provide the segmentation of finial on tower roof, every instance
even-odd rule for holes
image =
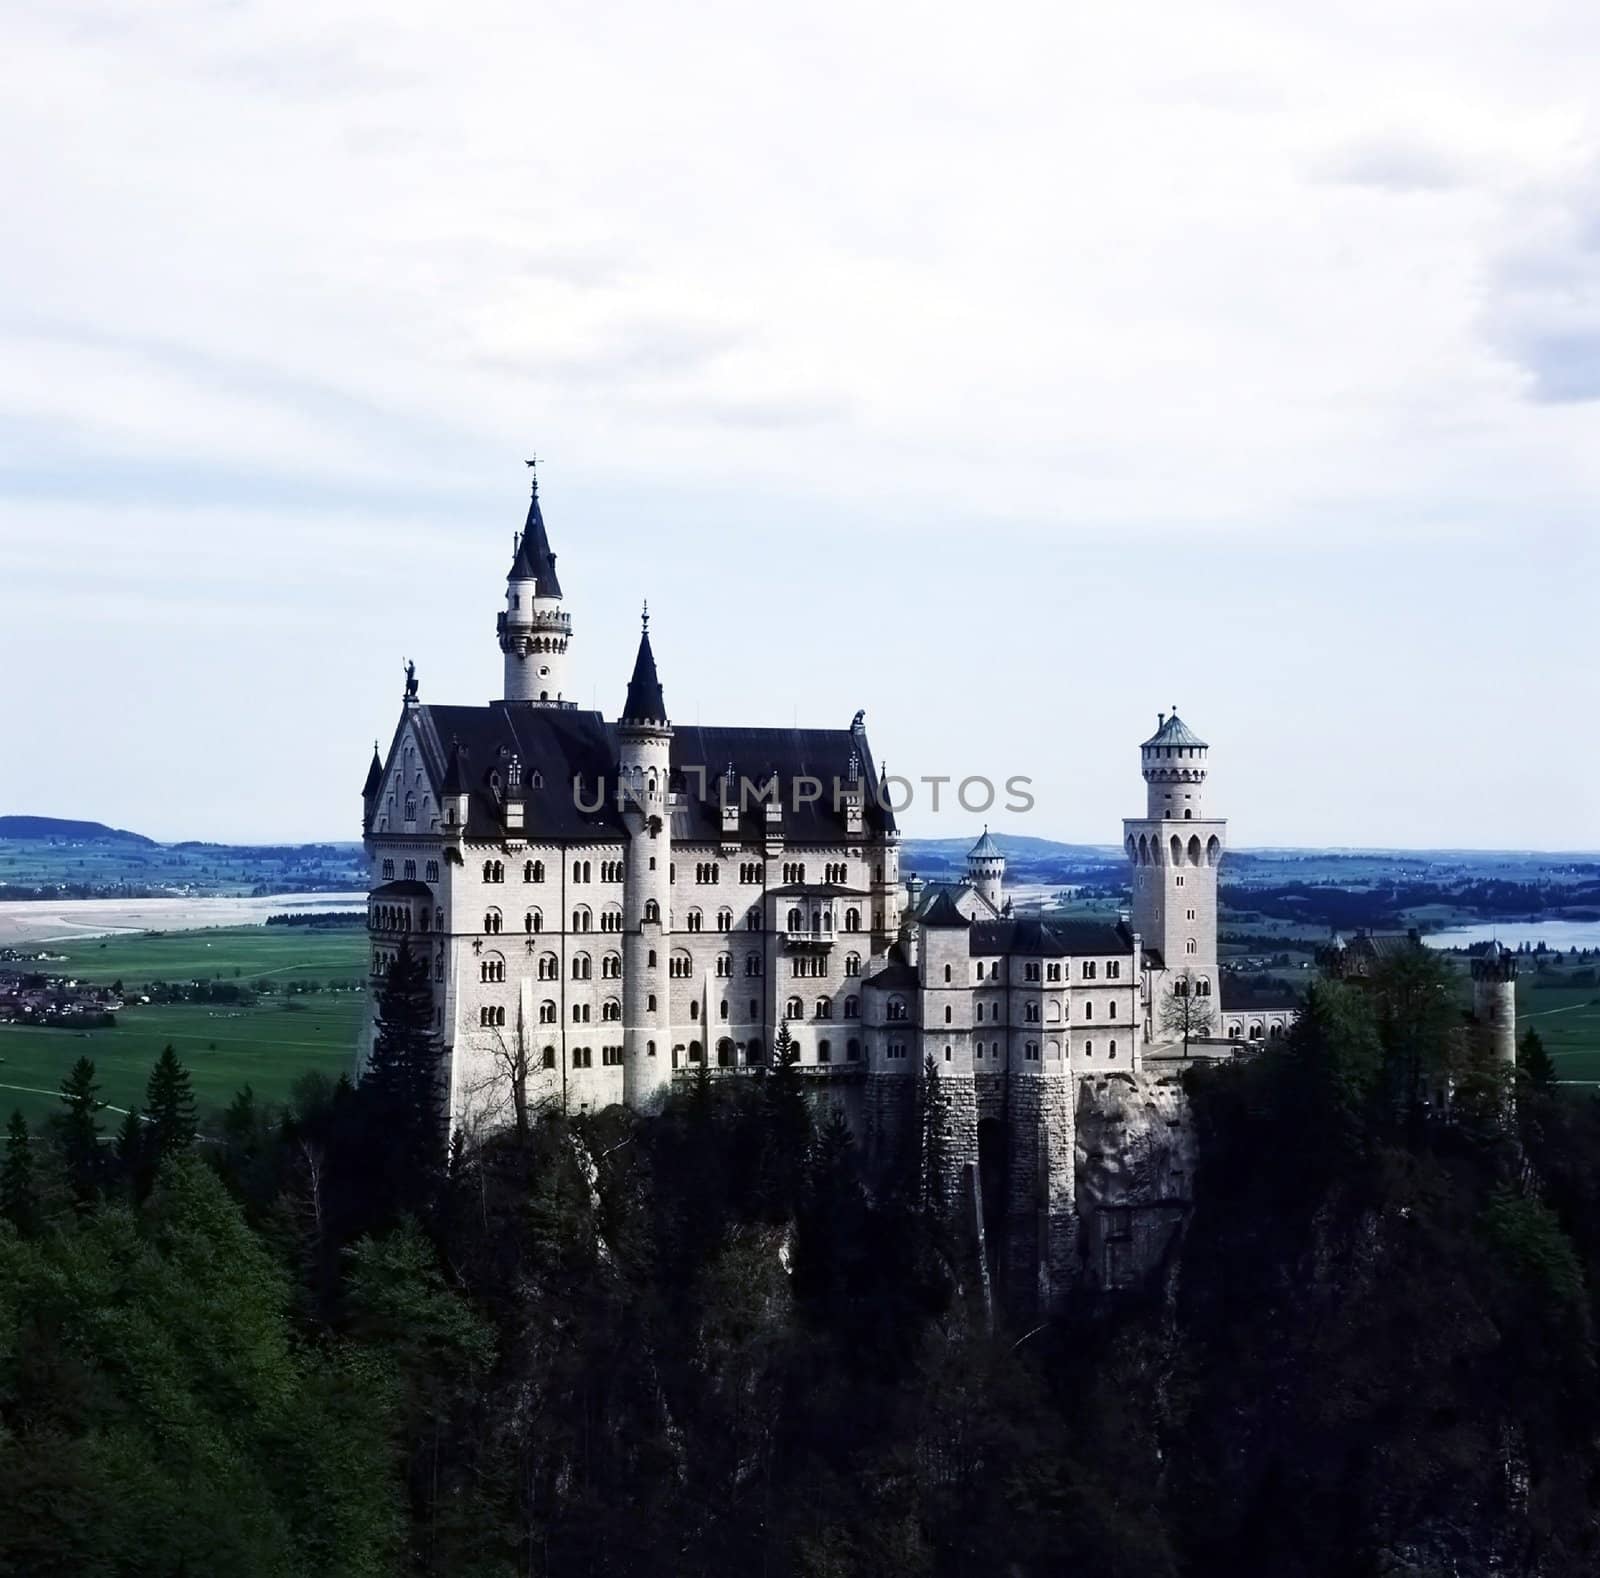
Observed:
[[[648,600],[644,599],[642,607],[642,631],[647,632],[649,625]]]
[[[530,469],[532,496],[537,497],[537,458],[536,454],[526,460],[525,465]]]

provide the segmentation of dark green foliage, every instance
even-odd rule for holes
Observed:
[[[489,1578],[757,1574],[770,1578],[1051,1578],[1068,1571],[1131,1577],[1328,1578],[1407,1571],[1544,1575],[1595,1570],[1600,1396],[1592,1348],[1600,1249],[1600,1106],[1524,1080],[1513,1110],[1420,969],[1369,992],[1318,984],[1295,1031],[1247,1060],[1186,1074],[1202,1148],[1195,1206],[1169,1280],[1146,1296],[1077,1300],[1053,1322],[1002,1310],[994,1332],[960,1283],[938,1179],[948,1117],[942,1065],[927,1066],[907,1162],[894,1177],[869,1177],[841,1112],[813,1105],[784,1033],[764,1074],[713,1080],[702,1066],[659,1115],[546,1116],[485,1141],[424,1139],[430,1045],[414,991],[395,991],[378,1083],[306,1081],[280,1112],[241,1092],[210,1142],[169,1157],[141,1205],[113,1189],[35,1213],[30,1238],[0,1227],[0,1573],[473,1574]],[[71,1172],[69,1120],[51,1147],[13,1126],[4,1180]],[[432,1169],[410,1215],[395,1197],[395,1167],[408,1155]],[[93,1067],[75,1072],[67,1116],[93,1113]],[[391,1148],[378,1116],[407,1130]]]
[[[1536,1028],[1530,1024],[1520,1039],[1517,1056],[1517,1071],[1520,1084],[1538,1091],[1548,1091],[1555,1084],[1555,1069],[1554,1064]]]
[[[189,1075],[170,1044],[162,1052],[147,1081],[146,1094],[149,1149],[155,1164],[182,1154],[192,1145],[197,1127],[196,1108]]]
[[[4,1160],[0,1167],[0,1212],[23,1236],[31,1232],[38,1226],[39,1202],[34,1172],[32,1142],[26,1122],[20,1110],[13,1110],[8,1124]]]
[[[80,1057],[61,1084],[61,1098],[65,1111],[55,1118],[54,1123],[75,1201],[81,1211],[90,1208],[99,1195],[104,1170],[99,1141],[101,1132],[98,1117],[101,1106],[93,1061]]]
[[[444,1162],[445,1132],[440,1085],[440,1044],[433,1025],[434,1010],[428,960],[403,942],[386,976],[378,998],[377,1023],[371,1057],[359,1090],[374,1187],[392,1211],[420,1213],[430,1208]]]

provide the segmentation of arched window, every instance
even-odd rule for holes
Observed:
[[[722,908],[717,912],[716,924],[717,930],[724,933],[729,932],[733,929],[733,912],[727,908]]]
[[[1198,951],[1198,944],[1196,939],[1191,938],[1186,940],[1185,945],[1185,953],[1188,955],[1196,955]]]
[[[859,977],[861,970],[861,959],[857,953],[851,952],[846,955],[845,962],[845,976],[850,977]]]
[[[824,1039],[818,1043],[818,1063],[831,1063],[831,1041]]]
[[[485,983],[503,983],[506,978],[506,964],[504,958],[496,953],[483,957],[480,963],[480,980]]]
[[[590,1004],[574,1004],[572,1010],[573,1023],[589,1023],[591,1014]]]
[[[908,1017],[908,1011],[905,999],[897,996],[891,996],[887,1004],[886,1017],[889,1021],[905,1021]]]
[[[1117,1044],[1115,1040],[1111,1040],[1108,1045],[1107,1055],[1109,1059],[1115,1059],[1117,1052]]]
[[[542,861],[529,860],[525,862],[523,877],[524,881],[528,883],[538,882],[542,883],[545,878],[545,869]]]
[[[487,934],[499,934],[502,929],[502,919],[501,912],[497,909],[490,909],[485,913],[484,930]]]
[[[761,929],[761,917],[759,907],[752,906],[748,911],[746,917],[746,930],[756,931]]]
[[[751,952],[746,955],[744,975],[748,978],[760,977],[763,972],[763,962],[762,957],[759,953]]]
[[[785,1007],[785,1018],[791,1020],[800,1020],[803,1016],[803,1005],[799,997],[792,997],[787,1000]]]
[[[1196,983],[1196,995],[1200,997],[1211,997],[1211,983],[1208,977],[1201,976]]]
[[[547,1069],[554,1069],[556,1065],[556,1053],[554,1045],[547,1045],[543,1050],[542,1059],[543,1067]]]
[[[728,978],[732,976],[732,959],[730,954],[719,954],[716,959],[715,974],[720,978]]]
[[[585,906],[580,906],[573,911],[571,929],[575,932],[587,932],[591,930],[592,915],[590,910]]]
[[[393,859],[385,859],[382,864],[382,876],[385,881],[392,880],[395,875],[395,865]]]
[[[849,1020],[859,1019],[860,1011],[860,1001],[858,997],[849,996],[844,999],[844,1017]]]
[[[697,908],[690,908],[687,917],[687,931],[692,932],[700,932],[702,928],[702,912]]]
[[[803,931],[803,914],[799,908],[791,907],[787,915],[787,930],[792,933]]]
[[[537,970],[537,977],[541,980],[553,980],[559,978],[559,965],[557,957],[554,953],[547,953],[539,955]]]
[[[552,1024],[557,1022],[557,1006],[555,1002],[549,999],[541,1001],[539,1009],[539,1023],[544,1024]]]
[[[602,1006],[602,1020],[609,1022],[617,1022],[621,1020],[622,1014],[621,1007],[617,999],[607,999]]]
[[[528,911],[525,915],[525,933],[534,933],[542,931],[542,914],[538,909]]]
[[[660,916],[659,903],[655,900],[651,899],[645,902],[643,916],[644,920],[648,922],[660,922]]]
[[[615,953],[608,953],[602,957],[601,975],[605,979],[620,979],[622,972],[622,964],[621,957]]]
[[[861,918],[859,908],[851,907],[846,910],[844,920],[844,931],[849,932],[859,932],[861,925]]]
[[[821,1020],[831,1019],[831,1001],[826,998],[818,998],[815,1004],[815,1018]]]
[[[718,1041],[717,1046],[717,1062],[719,1067],[729,1067],[734,1065],[734,1050],[733,1043],[725,1038]]]
[[[943,978],[946,983],[952,982],[952,965],[946,964],[943,970]]]
[[[700,1017],[700,1005],[698,1000],[692,1000],[690,1004],[690,1018],[692,1022],[697,1022]]]
[[[730,1016],[729,1002],[724,998],[720,1003],[719,1008],[719,1018],[724,1021],[728,1020]]]
[[[572,964],[572,979],[577,980],[587,980],[591,978],[592,972],[592,962],[590,956],[584,952],[573,955]]]

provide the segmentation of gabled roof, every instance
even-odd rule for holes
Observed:
[[[1157,732],[1142,744],[1141,750],[1156,747],[1177,747],[1208,748],[1206,742],[1200,738],[1185,724],[1175,710],[1169,715],[1163,714],[1158,715],[1159,725]]]
[[[508,573],[508,580],[533,580],[537,582],[539,595],[560,598],[562,594],[555,568],[555,555],[550,549],[540,505],[535,473],[529,509],[524,528],[519,540],[512,567]]]
[[[640,643],[632,676],[629,683],[622,718],[624,722],[667,722],[667,716],[662,691],[648,634],[648,613],[643,620]]]
[[[504,701],[476,707],[421,704],[407,712],[431,780],[440,794],[469,793],[467,837],[498,840],[506,835],[493,779],[508,780],[511,757],[520,758],[528,840],[622,839],[626,832],[616,801],[620,741],[616,728],[597,712]],[[845,729],[746,729],[678,725],[669,749],[670,817],[674,841],[714,843],[723,837],[720,801],[723,772],[731,761],[738,777],[760,786],[777,774],[785,839],[794,845],[855,843],[894,829],[894,816],[884,802],[865,737]],[[862,756],[865,834],[849,835],[845,808],[835,809],[831,787],[835,778],[846,778],[852,749]],[[765,804],[752,793],[738,811],[741,842],[759,842],[765,835]],[[814,778],[826,786],[817,800],[795,790],[795,779]],[[459,745],[459,765],[453,781],[449,767]]]
[[[975,956],[996,955],[1095,957],[1130,954],[1133,946],[1132,933],[1122,924],[1072,919],[1045,920],[1037,917],[1021,917],[1016,919],[974,923],[971,934],[970,953]]]
[[[985,827],[981,837],[968,853],[967,857],[968,861],[987,859],[1004,859],[1003,853],[996,844]]]
[[[947,891],[941,891],[920,917],[921,924],[931,928],[971,928],[974,923],[959,910]]]

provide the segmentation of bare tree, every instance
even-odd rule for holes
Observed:
[[[1187,1058],[1191,1040],[1209,1037],[1215,1029],[1215,1012],[1212,999],[1198,991],[1199,984],[1192,971],[1185,971],[1172,982],[1171,993],[1162,999],[1159,1010],[1159,1027],[1164,1036],[1183,1039],[1183,1056]]]
[[[530,1093],[530,1077],[534,1068],[534,1053],[523,1034],[515,1032],[509,1037],[503,1032],[496,1035],[491,1064],[484,1076],[467,1089],[467,1107],[472,1115],[474,1128],[479,1131],[510,1125],[514,1127],[519,1146],[526,1144],[539,1109],[550,1104],[546,1101],[536,1101]]]

